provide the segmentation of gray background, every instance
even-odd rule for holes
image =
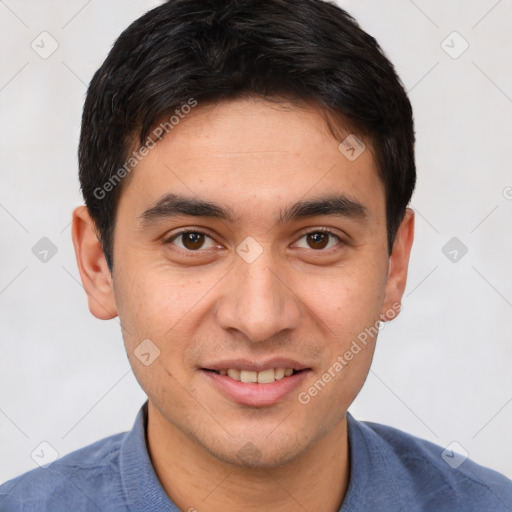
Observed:
[[[512,476],[512,347],[511,340],[512,314],[512,177],[511,173],[512,79],[512,2],[508,0],[392,1],[356,0],[339,2],[378,40],[396,66],[413,104],[416,118],[418,182],[412,205],[417,214],[416,235],[402,315],[383,329],[367,384],[350,410],[357,418],[389,424],[445,446],[455,441],[476,461]],[[134,379],[125,355],[118,320],[100,321],[90,315],[77,270],[70,234],[71,210],[82,202],[78,186],[76,153],[81,113],[86,86],[122,29],[159,1],[38,1],[0,0],[0,147],[1,152],[0,227],[0,482],[37,466],[31,456],[46,441],[61,455],[112,434],[129,429],[145,396]],[[51,240],[58,252],[42,263],[31,250],[43,236]],[[39,52],[50,50],[54,38],[59,48],[44,60],[31,46],[33,41]]]

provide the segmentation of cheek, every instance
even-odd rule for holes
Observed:
[[[308,384],[309,387],[300,390],[297,396],[299,403],[303,405],[305,414],[310,418],[322,418],[324,427],[327,431],[339,422],[360,391],[367,377],[374,351],[374,342],[362,343],[356,339],[355,344],[347,339],[340,343],[331,352],[323,367]]]
[[[312,312],[323,322],[333,336],[345,341],[352,336],[356,336],[363,329],[372,325],[378,320],[385,294],[385,269],[370,263],[359,268],[350,268],[324,279],[319,279],[317,275],[302,284],[304,290],[307,304]]]
[[[120,318],[129,330],[145,336],[153,335],[155,339],[162,340],[174,330],[181,330],[187,323],[187,317],[194,315],[194,308],[205,294],[204,290],[205,284],[200,280],[192,278],[182,279],[177,279],[169,273],[145,272],[136,277],[132,274],[131,279],[126,279],[117,290],[116,297],[122,305],[118,309]]]
[[[131,276],[118,283],[115,301],[119,300],[118,314],[123,328],[123,337],[125,346],[135,377],[146,393],[158,402],[166,400],[165,393],[173,393],[187,382],[185,370],[182,366],[185,350],[194,328],[194,306],[201,296],[201,283],[194,279],[178,283],[166,273],[144,271],[137,275],[124,273],[123,276]]]
[[[196,345],[193,340],[202,316],[208,308],[209,298],[207,291],[213,287],[218,279],[197,278],[197,276],[188,276],[176,277],[175,273],[156,271],[141,272],[139,278],[132,274],[130,279],[125,279],[118,287],[117,292],[121,305],[117,310],[123,327],[123,335],[125,347],[136,377],[143,388],[158,394],[159,382],[166,382],[174,377],[183,385],[187,385],[192,364],[186,354]],[[150,366],[145,366],[135,356],[143,350],[138,347],[148,339],[157,347],[154,351],[159,356]]]

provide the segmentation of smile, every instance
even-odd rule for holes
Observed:
[[[200,368],[201,372],[212,387],[215,390],[230,401],[242,406],[259,407],[266,407],[277,404],[290,397],[299,386],[304,386],[304,381],[310,373],[312,369],[295,363],[289,360],[275,361],[269,364],[259,364],[240,361],[214,365],[216,368]]]
[[[221,375],[226,376],[233,380],[244,383],[250,383],[269,384],[287,377],[291,376],[299,371],[289,368],[271,368],[260,371],[244,370],[233,368],[223,369],[218,371],[212,370]]]

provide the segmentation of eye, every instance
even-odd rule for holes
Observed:
[[[199,231],[187,230],[183,230],[164,240],[165,244],[171,244],[176,245],[182,249],[189,251],[197,251],[200,249],[207,249],[215,247],[216,245],[212,238],[205,233]],[[205,246],[205,242],[209,241],[209,246]],[[180,243],[173,243],[176,241]]]
[[[306,247],[302,246],[302,248],[317,250],[329,249],[335,246],[342,241],[340,237],[332,232],[328,230],[324,229],[317,230],[309,232],[302,236],[299,240],[305,239],[307,245]]]

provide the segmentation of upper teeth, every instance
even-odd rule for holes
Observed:
[[[226,375],[235,380],[247,383],[271,383],[276,380],[280,380],[286,376],[291,376],[293,373],[293,369],[288,369],[280,368],[263,370],[259,372],[255,371],[232,369],[231,368],[226,370],[221,370],[218,372],[222,375]]]

